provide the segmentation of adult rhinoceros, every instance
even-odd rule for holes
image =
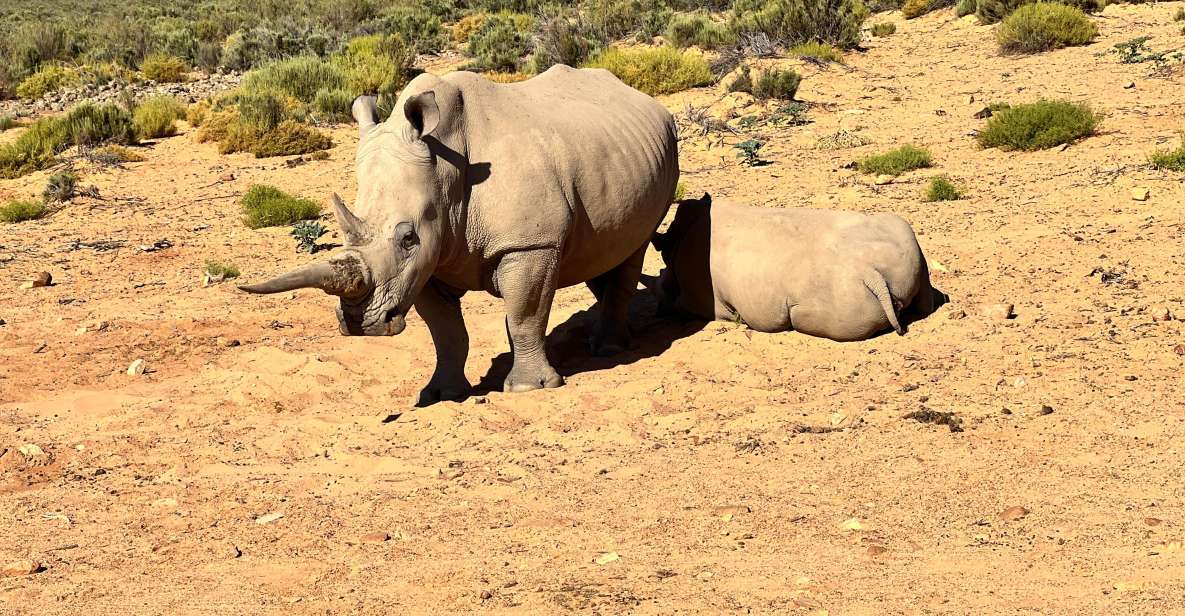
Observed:
[[[499,85],[471,72],[418,76],[402,91],[390,120],[378,124],[374,98],[355,100],[353,112],[360,128],[356,214],[334,195],[335,214],[345,236],[345,248],[331,258],[242,289],[252,293],[277,293],[299,288],[318,288],[341,299],[336,313],[343,335],[396,335],[405,328],[405,315],[413,305],[427,324],[438,355],[434,374],[420,395],[420,404],[463,397],[471,387],[463,372],[469,345],[459,299],[468,290],[483,290],[504,300],[513,364],[503,389],[516,392],[563,385],[563,378],[551,367],[544,350],[546,327],[555,289],[586,282],[602,306],[589,343],[595,354],[619,352],[628,345],[627,306],[639,280],[647,244],[671,204],[679,174],[673,117],[655,100],[627,86],[605,70],[557,66],[526,82]]]

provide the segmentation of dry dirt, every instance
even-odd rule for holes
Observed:
[[[1185,123],[1181,70],[1167,77],[1096,54],[1137,35],[1152,35],[1155,49],[1185,47],[1172,15],[1183,3],[1111,7],[1097,18],[1101,37],[1089,47],[1018,58],[999,57],[988,29],[942,13],[898,24],[898,33],[848,56],[849,66],[807,67],[801,98],[813,104],[809,126],[761,129],[772,165],[745,169],[734,162],[733,137],[688,139],[682,146],[687,189],[770,206],[820,206],[900,213],[914,224],[950,304],[903,336],[840,344],[796,334],[760,335],[727,323],[685,324],[656,321],[646,295],[636,301],[637,350],[610,360],[588,358],[582,341],[591,297],[583,287],[563,290],[552,313],[551,357],[568,381],[564,388],[510,396],[483,386],[469,401],[415,409],[409,404],[433,367],[433,348],[418,318],[396,339],[339,337],[328,297],[317,291],[247,297],[230,285],[200,286],[204,260],[234,261],[252,281],[307,261],[283,229],[249,231],[240,224],[235,201],[251,183],[268,182],[307,196],[353,195],[354,132],[341,127],[331,160],[287,168],[282,160],[220,155],[188,134],[151,144],[146,162],[84,174],[105,200],[81,198],[45,220],[0,229],[0,566],[29,558],[43,565],[36,574],[0,578],[0,614],[268,614],[509,612],[514,613],[1185,614],[1185,490],[1182,481],[1184,322],[1154,322],[1151,307],[1161,305],[1183,317],[1183,176],[1147,168],[1147,152],[1173,144]],[[979,150],[967,134],[983,124],[970,116],[988,101],[1026,102],[1044,96],[1088,101],[1107,115],[1099,134],[1065,149],[1026,154]],[[473,293],[464,302],[473,341],[468,373],[472,382],[500,383],[508,361],[500,304]],[[843,166],[861,156],[911,142],[931,148],[938,167],[881,186]],[[923,204],[920,189],[938,171],[968,187],[966,200]],[[861,126],[873,144],[850,150],[815,150],[816,137]],[[676,112],[687,102],[724,108],[719,91],[706,89],[663,99]],[[45,182],[43,174],[0,183],[0,197],[28,196]],[[963,431],[903,418],[924,409],[957,414]],[[978,315],[981,303],[1014,302],[1017,318],[1002,322]],[[41,269],[54,275],[52,287],[20,291],[20,282]],[[138,248],[166,237],[174,247],[149,253]],[[142,377],[125,374],[137,357],[150,368]],[[1131,200],[1132,187],[1150,188],[1148,201]]]

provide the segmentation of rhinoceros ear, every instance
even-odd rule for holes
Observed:
[[[364,140],[371,131],[375,127],[378,120],[377,97],[364,95],[356,98],[352,105],[352,115],[359,126],[360,140]]]
[[[435,99],[434,91],[426,91],[409,98],[405,101],[403,108],[405,116],[414,130],[416,138],[420,139],[424,136],[432,134],[439,122],[439,109]]]

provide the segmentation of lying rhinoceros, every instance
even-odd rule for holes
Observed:
[[[396,335],[405,328],[405,315],[413,305],[429,328],[437,353],[435,372],[420,396],[420,404],[464,397],[470,386],[463,371],[470,346],[459,299],[468,290],[483,290],[503,299],[514,364],[503,384],[507,392],[562,386],[563,380],[547,360],[543,342],[555,289],[586,282],[602,306],[590,341],[594,354],[622,351],[628,343],[627,306],[639,279],[647,244],[671,204],[679,174],[674,120],[664,107],[603,70],[557,66],[526,82],[502,85],[470,72],[418,76],[402,91],[390,120],[378,124],[374,98],[355,100],[353,113],[361,132],[357,156],[358,190],[355,214],[334,195],[335,214],[345,236],[345,248],[332,258],[241,289],[253,293],[276,293],[310,286],[341,297],[337,315],[343,335]]]
[[[739,320],[756,331],[773,332],[793,330],[839,341],[863,340],[890,328],[904,334],[897,313],[907,308],[920,317],[932,313],[937,296],[930,284],[927,265],[910,225],[897,215],[804,209],[771,209],[712,203],[709,194],[700,199],[680,201],[672,224],[664,234],[656,234],[653,240],[666,265],[657,282],[660,311],[679,310],[704,319]]]

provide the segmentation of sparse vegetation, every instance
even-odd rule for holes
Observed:
[[[0,133],[1,133],[16,127],[20,124],[11,116],[4,115],[6,116],[0,116]]]
[[[1176,149],[1170,150],[1159,150],[1153,153],[1149,157],[1149,161],[1154,168],[1161,170],[1168,170],[1180,172],[1185,172],[1185,131],[1181,136],[1182,142]]]
[[[747,65],[742,65],[738,70],[737,74],[727,86],[728,92],[743,92],[752,94],[753,90],[753,84],[751,70]]]
[[[137,105],[133,114],[133,123],[138,137],[142,139],[150,139],[173,136],[177,132],[176,121],[186,116],[186,107],[177,100],[169,96],[159,95],[146,99]]]
[[[1152,38],[1148,36],[1141,36],[1114,45],[1110,52],[1119,56],[1120,63],[1127,64],[1132,64],[1150,62],[1154,63],[1160,69],[1171,60],[1185,61],[1185,54],[1176,50],[1154,51],[1146,44]]]
[[[44,118],[35,122],[13,142],[0,147],[0,178],[12,179],[35,171],[47,168],[55,163],[56,155],[73,145],[88,146],[109,142],[124,145],[136,143],[137,139],[130,114],[122,108],[112,104],[96,105],[87,103],[78,106],[62,116]]]
[[[932,157],[928,150],[908,144],[891,151],[865,158],[858,163],[858,167],[861,172],[871,174],[900,175],[908,171],[932,166]]]
[[[1097,34],[1097,28],[1080,9],[1057,3],[1040,2],[1023,6],[1004,18],[996,28],[995,33],[1001,52],[1007,54],[1018,54],[1033,53],[1086,44],[1092,41]]]
[[[574,22],[565,11],[558,11],[541,19],[537,26],[534,43],[534,48],[529,65],[530,72],[540,73],[557,64],[564,64],[570,66],[578,66],[586,60],[596,44],[580,32],[579,24]]]
[[[842,53],[835,47],[829,44],[814,42],[810,42],[797,45],[789,49],[789,54],[796,57],[813,60],[820,62],[829,62],[842,63],[843,59]]]
[[[860,42],[862,24],[869,14],[868,9],[861,0],[735,0],[730,17],[730,28],[738,35],[761,33],[780,44],[789,46],[810,42],[823,42],[845,50],[856,47]]]
[[[237,278],[242,275],[240,269],[233,264],[207,260],[203,270],[206,276],[213,282],[218,282],[229,279]]]
[[[297,251],[302,252],[315,253],[318,247],[315,241],[327,232],[327,228],[322,225],[319,221],[311,220],[303,220],[294,224],[291,233],[297,243]]]
[[[948,201],[961,199],[963,194],[962,190],[949,179],[945,175],[932,178],[923,196],[923,200],[927,202]]]
[[[359,94],[379,95],[393,100],[401,89],[414,75],[413,65],[416,53],[398,35],[372,35],[352,40],[339,54],[334,55],[331,61],[344,75],[344,87],[334,79],[327,79],[314,93],[313,107],[326,114],[341,101],[341,92],[346,92],[350,99],[344,108],[336,107],[335,113],[349,115],[349,103]]]
[[[955,4],[954,0],[906,0],[902,6],[902,10],[903,16],[907,19],[912,19]]]
[[[292,225],[299,221],[314,219],[320,216],[322,208],[319,204],[312,200],[294,197],[274,187],[265,185],[255,185],[250,188],[241,200],[244,224],[250,228],[255,229],[266,227]]]
[[[71,171],[67,170],[53,174],[49,177],[46,185],[42,193],[43,199],[47,202],[63,202],[68,201],[76,195],[78,176]]]
[[[714,21],[708,14],[702,12],[675,15],[671,20],[664,35],[672,45],[681,48],[696,46],[706,49],[714,49],[735,43],[735,36],[726,25]]]
[[[63,65],[46,65],[23,80],[16,88],[16,95],[26,99],[37,99],[47,94],[64,88],[77,86],[81,84],[81,78],[77,70]]]
[[[164,53],[158,52],[149,55],[142,61],[140,69],[145,78],[154,81],[164,83],[175,83],[184,81],[186,74],[189,69],[185,61],[181,58]]]
[[[17,223],[41,218],[48,213],[48,208],[44,201],[36,200],[13,200],[0,207],[0,221],[7,223]]]
[[[665,46],[656,48],[628,49],[611,48],[591,60],[587,65],[607,69],[628,85],[651,96],[672,93],[711,83],[713,79],[710,66],[702,56]]]
[[[1185,21],[1185,6],[1177,9],[1176,13],[1174,15],[1173,19],[1178,22]]]
[[[969,11],[975,13],[980,23],[986,25],[999,22],[1022,6],[1033,4],[1043,0],[975,0]],[[1107,0],[1061,0],[1061,4],[1075,7],[1086,13],[1098,11],[1106,4]]]
[[[886,37],[890,36],[896,32],[896,24],[889,22],[880,22],[871,26],[870,31],[873,36],[880,37]]]
[[[1089,105],[1064,101],[1041,100],[1034,103],[1007,107],[994,112],[984,129],[978,133],[977,140],[982,147],[1012,150],[1032,151],[1049,148],[1093,134],[1102,117],[1090,109]]]
[[[89,153],[90,158],[100,164],[107,165],[117,165],[132,162],[141,162],[145,160],[144,156],[124,146],[109,145],[93,149]]]
[[[469,40],[469,55],[474,57],[474,67],[483,70],[517,70],[523,59],[532,50],[532,41],[529,32],[533,20],[510,14],[489,15]]]
[[[305,104],[312,103],[317,93],[325,89],[340,89],[346,85],[346,77],[343,71],[332,64],[314,56],[300,56],[273,62],[247,74],[242,81],[242,91],[249,95],[256,95],[266,92],[278,93]]]
[[[771,69],[762,73],[753,85],[752,94],[759,99],[793,100],[802,78],[793,69]]]
[[[841,129],[834,133],[819,138],[816,142],[816,148],[822,150],[831,150],[848,149],[868,145],[873,142],[863,135],[856,132]]]
[[[749,139],[733,145],[738,150],[737,155],[742,165],[752,167],[768,164],[768,162],[760,158],[760,150],[764,147],[765,143],[755,139]]]

